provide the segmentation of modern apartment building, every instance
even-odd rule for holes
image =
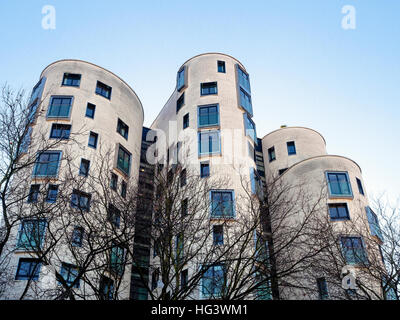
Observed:
[[[141,264],[134,263],[132,268],[126,268],[120,277],[122,285],[116,287],[114,274],[106,268],[101,275],[93,275],[96,284],[114,298],[117,289],[119,299],[149,299],[148,288],[157,292],[159,283],[154,270],[160,258],[156,253],[150,236],[153,211],[152,200],[157,191],[154,182],[155,167],[179,165],[185,174],[219,182],[218,186],[209,190],[210,211],[206,222],[210,232],[211,242],[202,242],[202,248],[198,252],[199,260],[209,251],[209,247],[229,243],[239,225],[245,225],[244,221],[250,221],[249,201],[253,201],[273,177],[286,182],[305,185],[315,197],[324,186],[328,187],[325,200],[326,213],[337,230],[350,265],[355,265],[359,257],[351,256],[355,248],[357,252],[380,249],[365,247],[362,237],[346,234],[344,227],[349,220],[371,225],[375,216],[370,208],[359,166],[348,158],[327,154],[324,138],[315,130],[299,127],[284,127],[268,134],[262,139],[257,138],[253,112],[249,74],[242,63],[227,54],[209,53],[196,56],[185,62],[177,72],[176,88],[150,128],[143,128],[143,108],[135,92],[122,80],[111,72],[90,63],[74,60],[62,60],[49,65],[42,73],[38,85],[34,87],[30,107],[34,117],[31,141],[38,141],[47,133],[47,139],[62,139],[62,143],[41,153],[39,148],[30,151],[38,154],[37,162],[27,178],[34,191],[42,184],[54,189],[54,198],[57,202],[57,185],[65,172],[75,172],[78,177],[89,170],[97,170],[99,174],[105,172],[106,181],[118,195],[126,193],[127,184],[138,184],[140,206],[135,207],[137,213],[133,222],[134,237],[132,241],[133,255]],[[21,244],[30,221],[22,220],[21,225],[15,227],[9,271],[11,280],[6,296],[9,300],[18,298],[26,285],[29,271],[40,263]],[[220,281],[212,281],[213,277],[226,278],[224,265],[209,263],[195,290],[186,298],[193,299],[218,298]],[[318,274],[312,279],[305,275],[303,279],[316,287],[316,294],[295,290],[279,289],[281,299],[316,299],[327,296],[328,287],[323,274]],[[68,248],[61,243],[56,265],[63,277],[74,284],[79,267],[72,265]],[[70,186],[70,207],[85,207],[87,212],[100,203],[89,204],[93,196],[86,191],[94,186],[88,186],[80,179],[80,190]],[[34,280],[37,286],[58,286],[57,281],[50,281],[54,273],[35,267]],[[182,267],[180,279],[185,283],[203,266],[194,262]],[[77,288],[84,295],[93,289],[84,280]],[[376,224],[363,231],[368,235],[379,236]],[[113,159],[110,167],[101,167],[106,154]],[[32,299],[46,298],[31,290],[27,296]],[[155,140],[154,159],[149,159],[149,149]],[[178,237],[175,248],[185,247],[184,241]],[[147,275],[147,280],[154,283],[147,286],[143,284],[143,274]],[[45,244],[48,235],[43,232],[39,235]],[[192,199],[182,199],[186,209],[189,203]],[[254,293],[245,298],[258,299],[258,295]],[[111,249],[111,256],[119,255]],[[97,188],[102,189],[100,180]],[[297,223],[289,220],[284,223]]]

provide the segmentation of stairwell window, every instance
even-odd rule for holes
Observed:
[[[339,196],[350,197],[352,196],[352,192],[349,178],[347,172],[327,172],[326,175],[328,183],[330,195],[333,196]]]
[[[199,155],[207,155],[218,154],[221,152],[220,137],[220,132],[218,131],[203,131],[198,133],[199,145]]]
[[[219,125],[219,106],[220,105],[216,104],[215,105],[199,106],[198,109],[198,127],[200,128],[202,127],[215,126]]]
[[[365,209],[366,211],[368,223],[369,223],[370,231],[372,235],[378,237],[381,241],[385,240],[383,238],[382,232],[380,227],[378,218],[371,208],[370,207],[366,207]]]
[[[217,86],[217,82],[211,82],[207,83],[201,83],[201,96],[209,95],[213,95],[218,93]]]
[[[50,103],[47,114],[47,118],[69,118],[70,116],[71,109],[73,100],[73,97],[69,96],[52,96],[50,99]]]
[[[80,85],[81,78],[81,74],[78,74],[64,73],[62,84],[64,86],[68,86],[79,87]]]
[[[211,218],[218,218],[216,219],[223,218],[221,219],[227,218],[227,219],[235,217],[234,190],[214,190],[210,191],[211,205]]]
[[[100,281],[100,299],[103,300],[113,300],[114,286],[114,281],[111,279],[107,277],[102,275]]]
[[[96,89],[95,93],[104,97],[110,100],[111,99],[111,95],[112,89],[111,87],[99,81],[97,81]]]
[[[81,161],[79,172],[79,175],[86,177],[89,175],[90,161],[82,158]]]

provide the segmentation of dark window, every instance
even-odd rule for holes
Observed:
[[[213,241],[214,245],[223,245],[224,241],[223,232],[223,226],[221,225],[214,225],[213,228]]]
[[[187,129],[185,128],[189,127],[189,114],[188,112],[185,116],[184,114],[183,121],[183,129]]]
[[[112,88],[109,86],[99,81],[97,83],[96,90],[96,94],[98,94],[108,99],[111,99],[111,94]]]
[[[81,161],[79,172],[79,176],[80,175],[87,177],[89,173],[90,163],[90,161],[82,158]]]
[[[255,145],[258,143],[255,123],[251,120],[250,116],[246,113],[242,116],[244,116],[244,120],[245,130],[246,135],[250,137],[253,141]]]
[[[50,138],[55,139],[69,139],[70,135],[71,127],[71,125],[61,124],[53,124],[52,127],[51,131]]]
[[[274,147],[272,147],[268,149],[269,162],[271,162],[275,160],[276,160],[275,150]]]
[[[232,218],[235,216],[234,207],[233,191],[211,191],[211,200],[212,204],[211,209],[212,209],[211,216],[213,218]]]
[[[18,280],[29,280],[36,281],[39,279],[40,267],[41,265],[39,260],[37,259],[25,258],[20,258],[18,264],[17,271],[15,279]]]
[[[183,187],[186,185],[186,169],[183,169],[180,174],[180,186]]]
[[[375,213],[374,213],[370,207],[366,207],[365,209],[366,209],[367,218],[369,223],[371,233],[373,236],[377,236],[381,241],[385,240],[383,238],[382,232],[380,227],[378,218]]]
[[[287,142],[287,145],[288,155],[295,155],[296,153],[295,142],[293,141],[289,141],[291,142]]]
[[[83,242],[84,231],[85,230],[81,227],[78,226],[74,228],[72,235],[72,241],[71,241],[73,246],[81,247]]]
[[[187,216],[188,212],[188,199],[184,199],[181,203],[181,213],[183,217]]]
[[[28,250],[41,248],[44,239],[46,227],[47,224],[45,219],[38,219],[34,220],[30,219],[27,219],[22,221],[19,232],[17,246],[18,249],[24,249]]]
[[[368,263],[368,260],[367,255],[365,251],[362,239],[359,237],[341,237],[341,242],[343,253],[345,259],[347,264],[364,264]]]
[[[159,269],[156,269],[152,274],[151,290],[155,290],[157,288],[159,279]]]
[[[249,76],[247,73],[238,66],[237,67],[239,83],[240,87],[244,89],[246,92],[251,93]]]
[[[33,203],[38,201],[38,197],[40,192],[40,184],[34,184],[36,185],[31,185],[29,193],[27,202],[29,203]]]
[[[322,300],[328,300],[329,298],[327,283],[325,278],[318,278],[317,281],[318,290],[319,294],[319,299]]]
[[[60,97],[54,96],[56,97],[51,97],[50,101],[50,105],[48,109],[48,112],[47,117],[50,118],[69,118],[73,98],[71,97]]]
[[[90,209],[90,205],[91,195],[78,190],[74,190],[71,196],[71,207],[85,211],[89,211]]]
[[[328,204],[330,216],[332,220],[350,220],[348,208],[346,203],[331,203],[333,204]]]
[[[86,112],[85,116],[93,119],[94,118],[96,106],[93,104],[89,103],[87,105]]]
[[[37,158],[34,169],[33,176],[38,177],[53,177],[57,176],[58,172],[59,164],[61,156],[61,152],[59,151],[48,151],[46,152],[39,152]]]
[[[250,95],[241,88],[240,89],[240,104],[248,113],[252,115],[253,114],[252,105],[252,100]]]
[[[185,79],[186,67],[182,67],[184,68],[180,69],[177,75],[177,90],[179,91],[183,88],[185,87]]]
[[[111,203],[108,208],[108,220],[117,228],[119,228],[120,227],[121,211],[113,205]]]
[[[117,161],[117,168],[121,170],[126,174],[129,175],[130,171],[131,158],[131,154],[121,146],[119,146]]]
[[[121,246],[115,245],[114,245],[111,250],[110,257],[110,265],[111,271],[119,275],[123,274],[125,258],[125,250]]]
[[[217,94],[217,82],[210,82],[208,83],[201,83],[201,94],[202,96],[206,95]]]
[[[80,74],[76,74],[64,73],[62,85],[67,86],[73,86],[78,87],[80,86],[81,76]]]
[[[101,276],[100,283],[100,300],[113,300],[114,285],[114,281],[105,276]]]
[[[183,289],[187,287],[188,281],[188,269],[186,269],[181,272],[181,288]]]
[[[217,264],[219,265],[207,266],[203,266],[204,269],[206,269],[203,274],[201,284],[201,292],[203,297],[208,298],[217,298],[221,296],[225,281],[226,274],[225,269],[223,265]]]
[[[79,273],[79,268],[76,266],[66,263],[62,263],[60,274],[69,287],[70,286],[74,283],[74,288],[79,288],[80,284],[80,279],[76,280]]]
[[[282,175],[288,168],[283,168],[285,169],[280,169],[278,173],[280,174],[278,175]]]
[[[122,120],[118,119],[117,130],[118,133],[122,135],[125,139],[128,139],[128,133],[129,129],[128,125],[125,124]]]
[[[226,71],[225,62],[223,61],[218,61],[217,64],[218,68],[218,72],[222,73],[226,73]]]
[[[330,194],[333,196],[350,196],[352,195],[351,188],[348,177],[347,173],[329,172],[327,174]]]
[[[209,177],[210,175],[210,166],[209,162],[204,162],[200,163],[200,174],[201,178]]]
[[[181,262],[184,257],[184,235],[185,234],[181,233],[180,234],[176,236],[176,249],[175,247],[176,253],[176,257],[178,262]]]
[[[111,173],[111,178],[110,185],[111,189],[115,190],[116,192],[117,188],[118,182],[118,177],[115,173]]]
[[[200,106],[198,109],[198,127],[214,126],[219,125],[219,110],[218,105],[210,105],[206,106]]]
[[[98,134],[93,132],[90,132],[88,146],[96,149],[97,148],[98,138]]]
[[[59,186],[57,185],[50,184],[48,188],[48,190],[47,194],[46,201],[52,203],[56,202],[57,199]]]
[[[220,153],[220,136],[219,131],[202,131],[204,132],[199,132],[199,153],[200,155],[207,154],[211,154]]]
[[[121,196],[124,198],[126,198],[127,190],[127,183],[124,181],[122,181],[121,184]]]
[[[356,178],[358,189],[360,194],[364,195],[364,192],[362,184],[360,179]]]
[[[177,101],[176,109],[176,113],[177,112],[181,109],[185,102],[185,99],[184,92],[179,98]]]

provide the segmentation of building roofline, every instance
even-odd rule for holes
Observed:
[[[262,138],[260,139],[263,140],[268,136],[272,134],[281,130],[290,129],[304,129],[312,131],[316,133],[323,139],[323,140],[326,147],[326,141],[322,134],[315,130],[307,127],[295,126],[291,127],[286,127],[277,129],[267,134]]]
[[[139,97],[129,84],[120,77],[114,73],[107,69],[93,63],[86,61],[78,59],[60,59],[46,66],[41,73],[40,77],[41,79],[43,75],[46,70],[50,67],[56,64],[64,62],[78,62],[88,64],[103,70],[109,73],[118,79],[130,89],[139,102],[139,103],[141,107],[143,116],[143,121],[145,116],[143,105]]]

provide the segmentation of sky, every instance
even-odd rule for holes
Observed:
[[[258,136],[262,137],[282,125],[310,127],[321,133],[326,139],[328,153],[350,157],[362,167],[366,190],[370,196],[386,195],[392,201],[400,196],[400,172],[397,167],[400,160],[400,40],[400,0],[246,0],[148,1],[124,0],[105,1],[101,0],[2,0],[0,7],[0,84],[7,83],[15,88],[24,88],[28,91],[36,84],[43,69],[49,64],[60,59],[80,59],[97,64],[115,73],[127,82],[139,96],[145,111],[145,127],[150,125],[174,90],[178,68],[188,59],[200,53],[219,52],[232,55],[243,63],[250,75],[254,115]],[[49,4],[55,8],[55,29],[44,29],[42,8]],[[351,5],[355,10],[354,30],[342,28],[342,21],[349,13],[342,13],[342,7]]]

